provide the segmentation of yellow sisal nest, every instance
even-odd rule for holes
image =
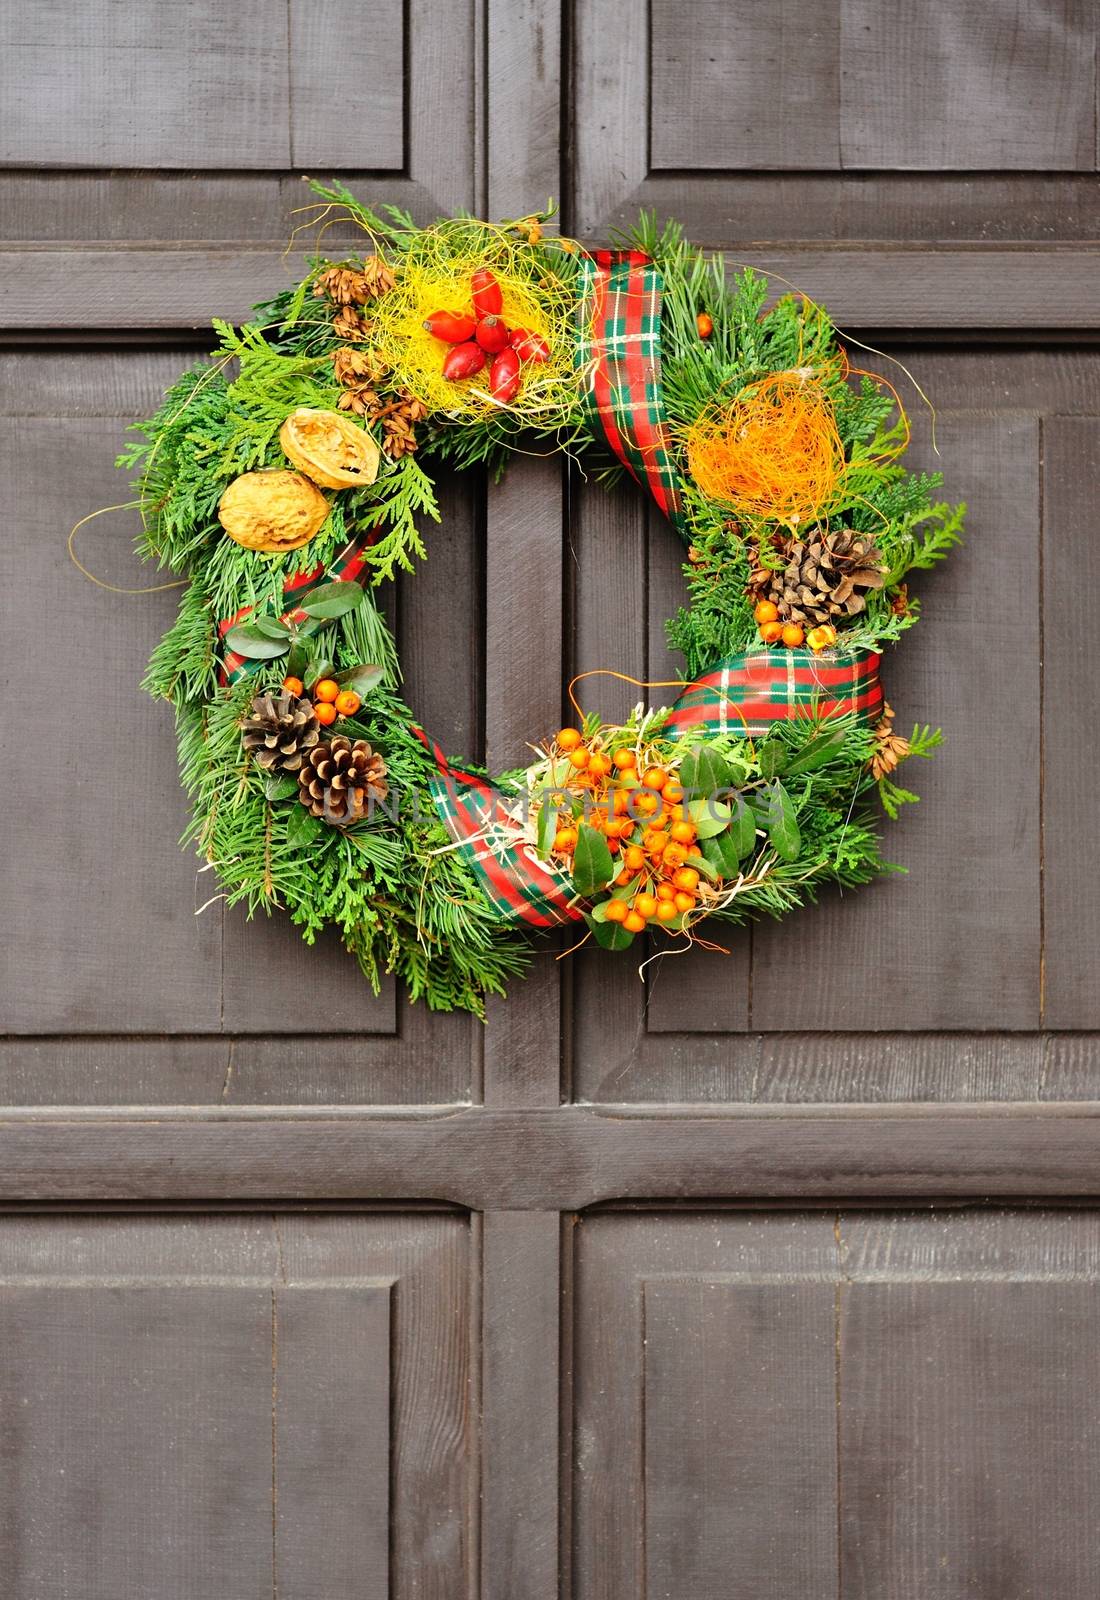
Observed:
[[[746,387],[731,401],[704,413],[686,432],[687,458],[692,479],[707,497],[731,505],[747,515],[773,519],[793,528],[818,516],[828,504],[845,472],[845,456],[830,400],[821,383],[806,368],[774,373]]]
[[[485,418],[501,410],[532,425],[551,426],[565,419],[578,402],[579,380],[574,368],[576,292],[568,272],[559,278],[541,253],[517,235],[492,225],[461,220],[441,223],[421,233],[401,265],[395,286],[372,307],[371,341],[396,381],[435,413],[466,422]],[[510,329],[521,328],[546,340],[551,355],[546,363],[524,363],[519,393],[504,407],[489,394],[489,358],[481,372],[459,383],[443,378],[442,365],[452,347],[433,337],[424,327],[425,320],[435,311],[471,313],[471,276],[483,266],[493,271],[503,294],[502,319]]]

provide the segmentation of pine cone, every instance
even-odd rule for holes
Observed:
[[[378,298],[393,288],[395,281],[395,274],[386,262],[376,254],[365,258],[362,276],[371,297]]]
[[[339,827],[350,826],[367,816],[370,802],[383,800],[388,792],[385,760],[364,740],[352,741],[341,734],[310,751],[298,776],[299,800],[313,816]]]
[[[252,702],[251,715],[242,722],[242,742],[245,749],[261,767],[268,771],[298,772],[306,755],[319,741],[320,730],[308,699],[283,691],[276,696],[269,692],[256,696]]]
[[[882,562],[869,537],[843,528],[833,531],[816,531],[805,541],[793,540],[785,546],[786,565],[777,571],[758,564],[750,577],[748,592],[754,602],[770,600],[777,606],[781,620],[811,626],[829,621],[834,618],[855,616],[866,607],[866,590],[882,588],[884,581]]]
[[[352,305],[342,305],[333,319],[333,330],[337,337],[346,340],[365,340],[370,333],[370,324],[363,314]]]
[[[353,386],[376,381],[385,373],[385,365],[376,352],[349,347],[342,347],[333,353],[334,377],[339,384]]]
[[[368,385],[345,388],[341,393],[337,403],[339,411],[348,411],[358,416],[369,418],[375,417],[382,403],[376,391]]]
[[[338,306],[360,305],[369,298],[371,293],[366,277],[363,273],[344,266],[332,266],[315,280],[312,293],[317,297],[326,297]]]
[[[910,743],[906,738],[893,732],[891,726],[895,713],[888,703],[884,705],[882,718],[875,726],[873,731],[877,742],[870,764],[873,777],[877,781],[889,775],[910,752]]]

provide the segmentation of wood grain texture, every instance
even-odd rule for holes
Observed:
[[[372,8],[370,32],[361,29],[361,13],[347,0],[324,0],[323,6],[250,0],[228,9],[200,0],[183,10],[162,3],[137,10],[104,0],[76,11],[61,0],[48,0],[35,12],[8,10],[0,39],[8,114],[1,158],[9,165],[253,168],[286,167],[305,162],[398,169],[402,166],[402,7],[399,0],[384,0]],[[360,114],[349,122],[343,111],[354,91]]]
[[[841,164],[850,168],[1093,171],[1096,165],[1096,13],[1084,0],[1027,0],[1010,8],[985,0],[961,10],[944,0],[916,7],[885,10],[871,0],[839,0],[841,73],[840,118]]]
[[[693,1600],[784,1600],[795,1594],[828,1595],[836,1576],[836,1413],[834,1287],[828,1283],[789,1281],[750,1283],[723,1281],[701,1274],[692,1278],[643,1278],[646,1593]]]
[[[1100,860],[1095,841],[1097,787],[1100,782],[1100,755],[1083,730],[1094,725],[1100,700],[1089,644],[1100,571],[1095,538],[1095,484],[1100,468],[1100,419],[1055,416],[1043,423],[1043,541],[1044,705],[1043,790],[1044,1022],[1054,1028],[1090,1029],[1100,1014],[1100,990],[1095,953],[1100,942]]]
[[[483,1220],[482,1594],[490,1600],[558,1600],[558,1450],[560,1282],[560,1220],[557,1213],[489,1211]]]
[[[466,1589],[471,1452],[467,1418],[469,1227],[455,1216],[386,1214],[377,1216],[5,1218],[0,1224],[0,1351],[9,1467],[0,1484],[0,1565],[11,1600],[85,1600],[91,1596],[155,1594],[169,1600],[224,1600],[226,1594],[330,1598],[339,1593],[449,1600]],[[390,1323],[391,1284],[400,1296],[401,1316]],[[392,1489],[393,1529],[385,1511]]]
[[[160,1110],[149,1112],[8,1110],[0,1121],[0,1200],[7,1201],[392,1201],[413,1198],[479,1210],[576,1210],[611,1200],[911,1198],[1045,1196],[1080,1198],[1100,1194],[1100,1140],[1097,1104],[1032,1104],[866,1107],[663,1107],[660,1114],[627,1108],[494,1111],[486,1109],[298,1112]]]
[[[839,6],[810,0],[781,0],[765,9],[748,0],[698,0],[688,8],[671,0],[656,0],[651,15],[650,167],[654,170],[839,168],[840,30]]]
[[[1039,445],[1036,419],[1011,413],[998,417],[940,413],[938,461],[924,442],[914,450],[914,464],[941,468],[951,492],[969,502],[968,537],[945,570],[912,587],[924,597],[925,621],[884,663],[885,687],[902,725],[925,720],[944,727],[945,749],[924,771],[905,770],[923,799],[887,836],[886,856],[910,870],[911,878],[885,879],[849,897],[831,896],[782,924],[760,924],[754,934],[752,1023],[763,1028],[1035,1028],[1039,1021],[1039,787],[1035,759],[1039,743]],[[997,595],[996,622],[984,623],[990,595]]]

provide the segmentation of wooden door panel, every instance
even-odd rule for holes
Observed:
[[[199,1600],[282,1594],[289,1600],[328,1600],[336,1594],[453,1596],[463,1590],[470,1453],[465,1410],[469,1228],[456,1216],[320,1218],[9,1219],[0,1225],[0,1386],[6,1465],[0,1476],[0,1571],[10,1600],[92,1600],[153,1595]]]
[[[591,1216],[577,1231],[577,1381],[574,1448],[575,1570],[577,1598],[651,1591],[676,1600],[760,1600],[803,1592],[846,1600],[999,1598],[1010,1588],[1083,1600],[1094,1593],[1100,1558],[1089,1511],[1099,1467],[1092,1328],[1098,1307],[1096,1218],[1090,1214],[994,1213],[805,1216],[712,1214]]]
[[[145,697],[139,685],[151,647],[174,615],[177,591],[120,596],[90,582],[66,557],[64,533],[89,510],[125,497],[125,476],[111,468],[130,418],[155,406],[163,386],[189,359],[187,353],[8,354],[0,365],[7,425],[0,451],[12,492],[11,529],[0,559],[11,614],[1,652],[11,707],[22,717],[40,691],[46,728],[56,684],[65,684],[66,714],[82,732],[60,766],[50,755],[12,763],[9,817],[13,837],[4,864],[5,891],[20,908],[20,937],[4,946],[6,1035],[100,1035],[112,1039],[99,1050],[50,1047],[31,1064],[18,1044],[0,1047],[0,1098],[29,1096],[78,1101],[295,1101],[459,1100],[471,1094],[478,1027],[468,1018],[435,1018],[411,1010],[388,981],[377,1000],[334,934],[308,948],[283,914],[247,921],[240,907],[224,912],[215,882],[177,842],[187,816],[177,774],[171,714]],[[443,482],[444,523],[432,541],[432,559],[391,605],[401,641],[409,700],[448,749],[475,750],[479,739],[480,667],[469,646],[470,619],[479,616],[482,573],[476,522],[476,485]],[[141,589],[166,579],[129,554],[137,513],[123,509],[80,530],[78,552],[88,569],[108,583]],[[220,1034],[220,1046],[126,1043],[124,1036]],[[354,1043],[303,1047],[310,1034],[354,1036]],[[287,1045],[266,1045],[254,1036],[289,1035]],[[454,665],[445,675],[437,670],[441,647]]]

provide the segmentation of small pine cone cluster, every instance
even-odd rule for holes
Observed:
[[[348,827],[368,816],[371,803],[383,800],[388,792],[385,759],[365,740],[351,740],[341,735],[310,750],[298,775],[299,801],[315,817],[337,827]]]
[[[363,313],[354,306],[345,305],[338,308],[333,320],[333,331],[336,336],[344,340],[363,341],[369,336],[371,325]]]
[[[360,305],[372,296],[365,273],[346,266],[334,266],[321,273],[313,285],[313,296],[327,298],[335,305],[342,307]]]
[[[265,693],[253,698],[250,713],[241,723],[243,747],[265,771],[299,772],[309,751],[319,742],[320,730],[309,699],[284,691],[279,694]]]
[[[428,407],[405,389],[389,401],[383,400],[375,387],[385,372],[385,366],[374,354],[345,347],[334,354],[334,375],[343,388],[337,407],[381,426],[383,451],[393,460],[415,452],[418,443],[414,426],[428,416]]]
[[[347,347],[342,347],[333,353],[334,377],[338,383],[345,386],[367,386],[380,380],[387,370],[385,363],[377,352]]]
[[[895,714],[889,704],[884,704],[882,719],[873,728],[876,746],[871,758],[871,772],[876,781],[888,776],[910,752],[910,744],[907,739],[893,731],[892,724]]]
[[[375,254],[368,257],[364,260],[362,276],[370,297],[379,298],[393,288],[396,280],[393,270],[382,258]]]

